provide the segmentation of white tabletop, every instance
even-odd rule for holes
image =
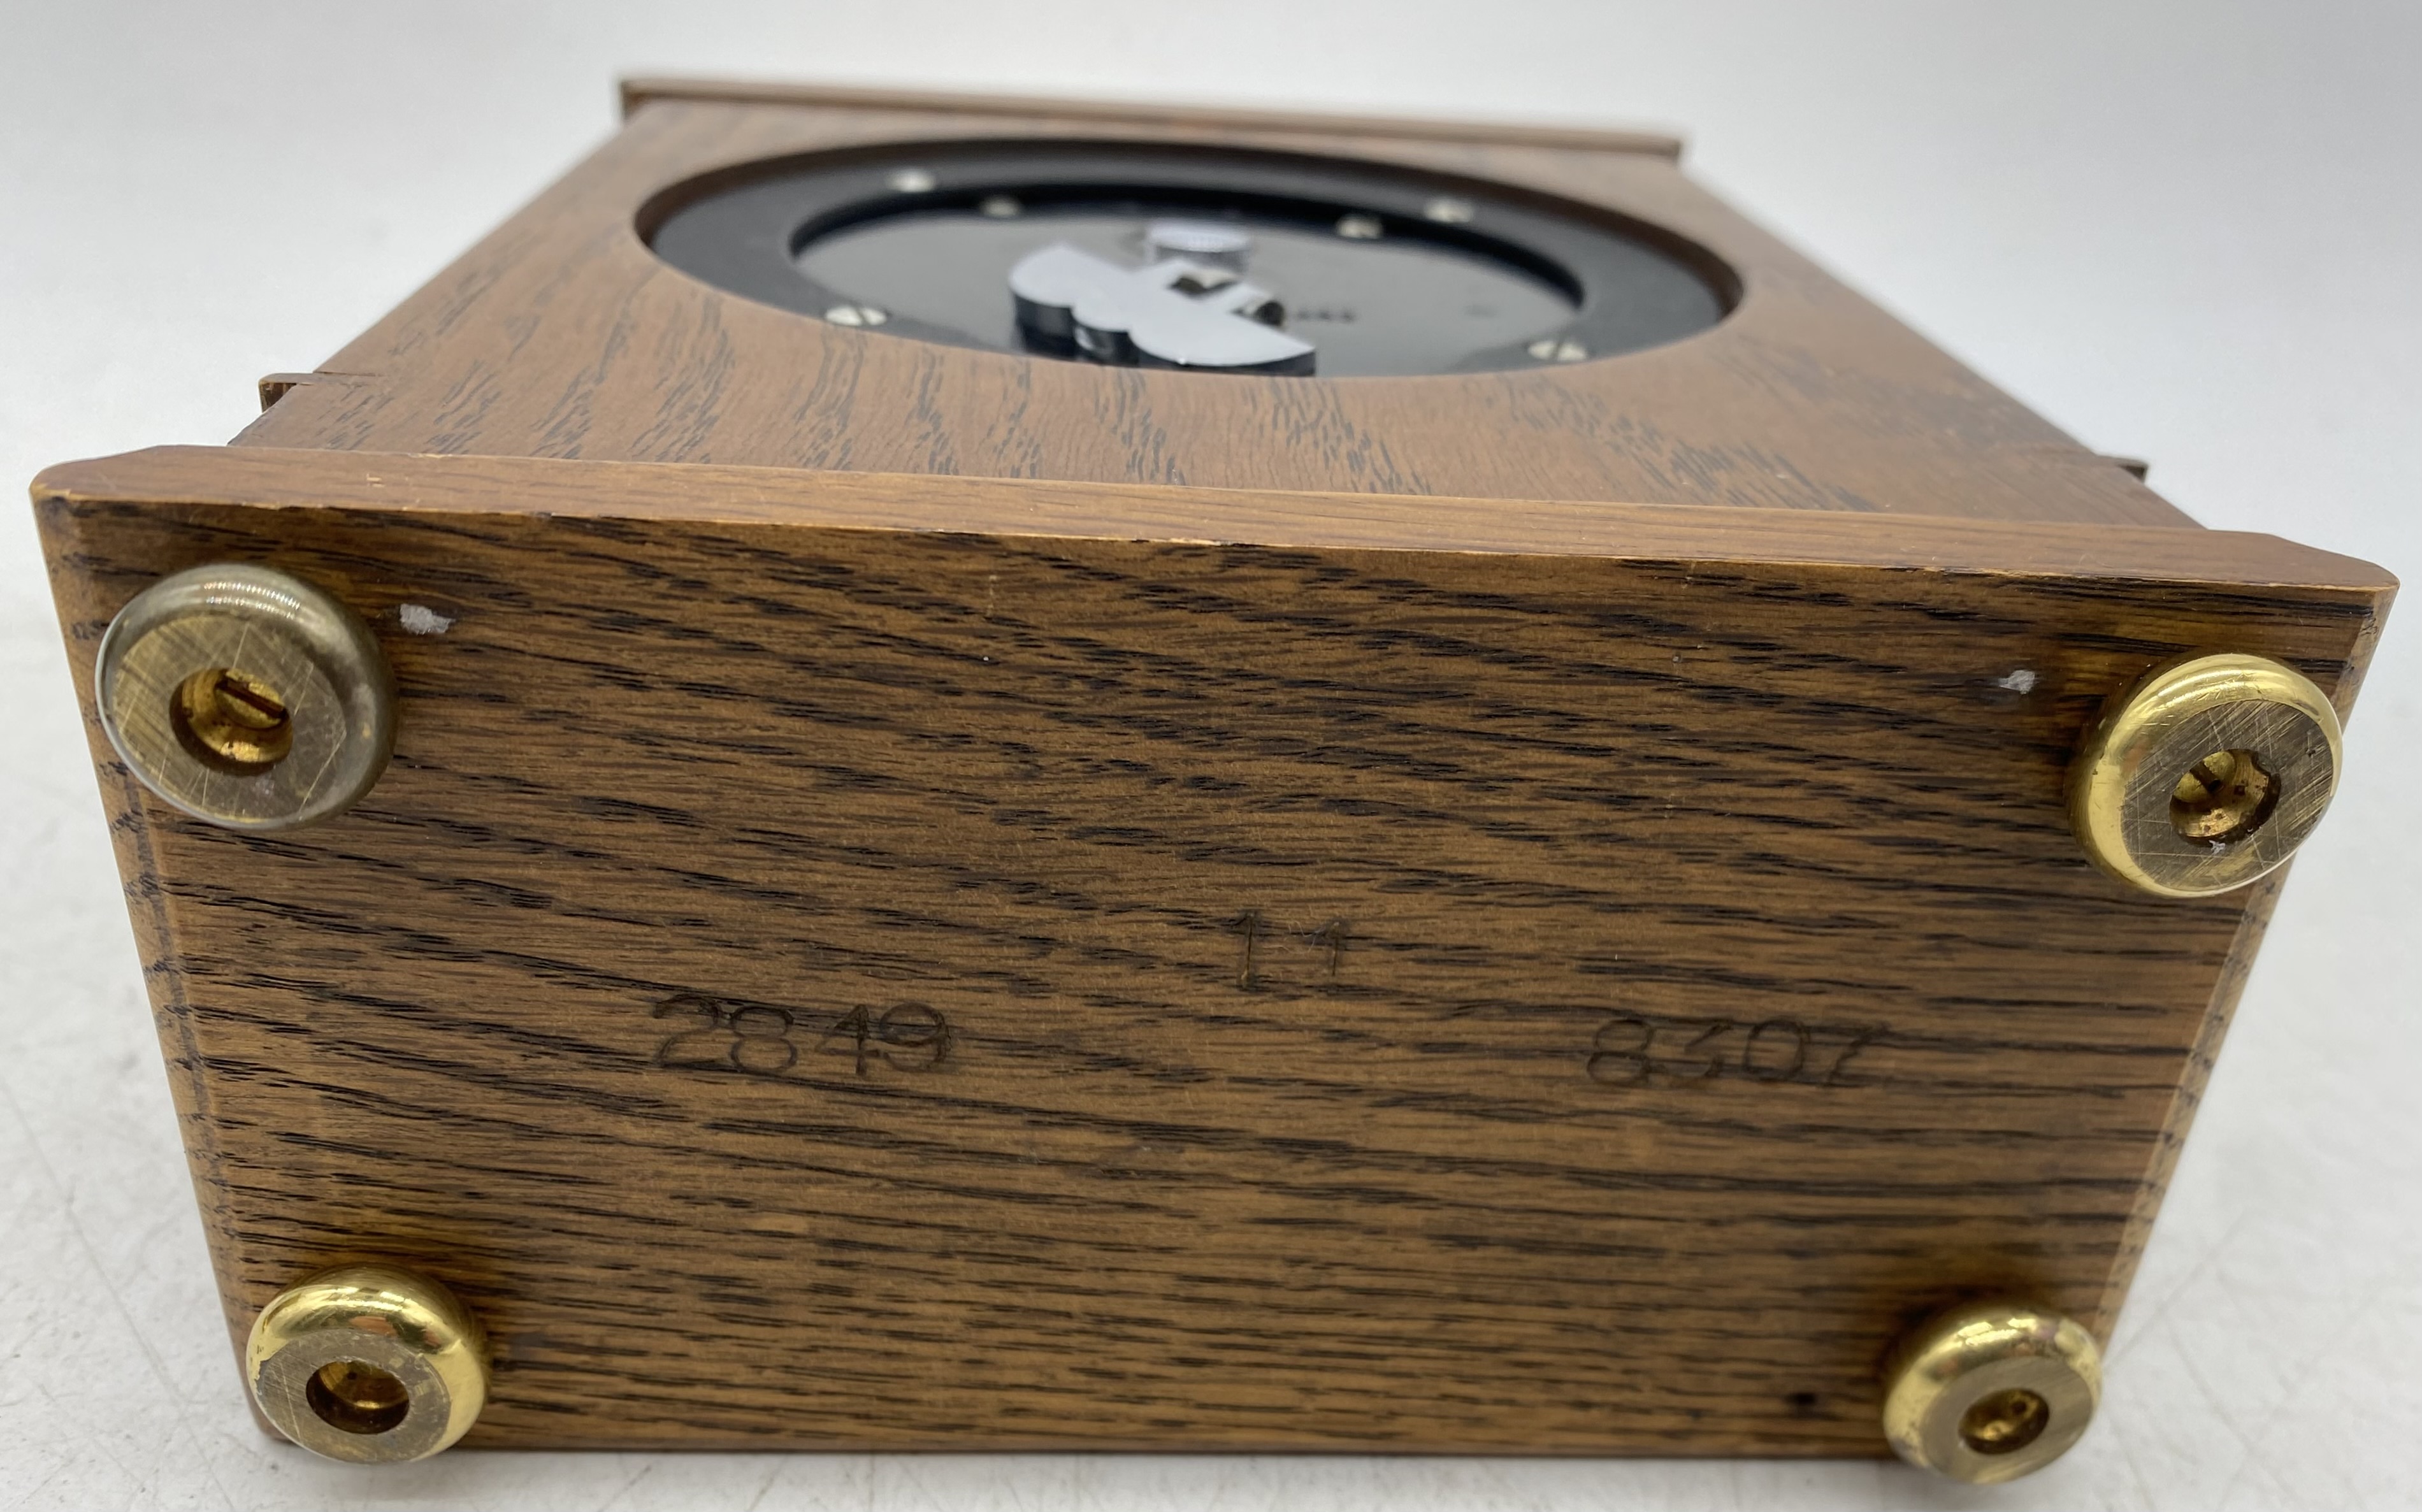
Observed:
[[[1226,0],[949,1],[171,6],[107,0],[8,0],[0,24],[0,475],[161,442],[221,442],[248,419],[257,374],[314,367],[608,132],[618,73],[682,71],[1679,128],[1702,178],[2095,449],[2152,459],[2154,486],[2209,526],[2273,531],[2413,573],[2422,559],[2422,8],[2399,0],[2269,5],[2254,0],[1830,1]],[[2392,623],[2354,722],[2338,808],[2299,861],[2115,1342],[2102,1417],[2075,1453],[2029,1483],[1973,1492],[1891,1465],[1346,1457],[450,1455],[414,1468],[351,1472],[261,1438],[241,1403],[28,515],[0,507],[0,1506],[1150,1508],[2343,1507],[2422,1503],[2422,623]]]

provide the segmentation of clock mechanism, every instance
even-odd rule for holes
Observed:
[[[728,291],[842,325],[955,346],[1123,367],[1343,377],[1478,373],[1616,355],[1677,340],[1716,324],[1734,300],[1731,276],[1711,254],[1648,225],[1543,197],[1375,165],[1273,153],[1096,144],[914,145],[876,155],[830,153],[676,186],[643,216],[652,248],[671,265]]]

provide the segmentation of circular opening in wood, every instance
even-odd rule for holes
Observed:
[[[387,1433],[401,1425],[409,1414],[411,1402],[403,1383],[393,1374],[358,1361],[338,1360],[323,1366],[309,1378],[305,1397],[315,1415],[331,1426],[349,1434],[372,1436]]]
[[[2210,846],[2225,844],[2248,837],[2268,819],[2277,804],[2279,785],[2273,774],[2261,767],[2253,750],[2241,748],[2210,751],[2177,780],[2170,804],[2171,824],[2183,839]]]
[[[2052,1411],[2044,1397],[2026,1389],[2008,1389],[1988,1394],[1972,1405],[1962,1416],[1958,1429],[1961,1441],[1969,1449],[1982,1456],[2010,1455],[2035,1441],[2048,1426]]]
[[[292,723],[285,699],[264,680],[230,666],[201,669],[181,683],[170,698],[170,722],[181,745],[192,755],[213,769],[232,775],[248,776],[267,771],[290,753],[293,740]]]
[[[1705,247],[1617,211],[1509,185],[1392,165],[1298,154],[1126,141],[920,143],[763,162],[672,186],[641,209],[639,232],[660,259],[720,289],[856,331],[1096,366],[1329,378],[1518,370],[1616,356],[1688,338],[1720,323],[1738,299],[1738,278]]]

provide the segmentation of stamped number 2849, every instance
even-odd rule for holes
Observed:
[[[952,1046],[952,1029],[942,1013],[921,1004],[903,1003],[876,1013],[863,1006],[822,1014],[763,1004],[736,1004],[694,993],[679,993],[660,1004],[651,1016],[689,1022],[666,1037],[658,1047],[655,1063],[670,1068],[734,1071],[764,1077],[809,1073],[802,1056],[843,1055],[852,1059],[856,1076],[866,1077],[877,1065],[910,1071],[931,1070],[942,1064]]]

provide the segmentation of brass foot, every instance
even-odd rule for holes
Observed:
[[[2101,869],[2144,890],[2170,898],[2205,896],[2242,887],[2285,863],[2317,826],[2334,793],[2341,761],[2340,726],[2333,705],[2313,683],[2278,662],[2241,654],[2184,658],[2157,668],[2113,703],[2077,753],[2068,780],[2072,824],[2088,855]]]
[[[2091,1422],[2100,1393],[2100,1362],[2098,1346],[2083,1326],[2049,1311],[2005,1301],[1971,1304],[1938,1315],[1902,1342],[1887,1370],[1883,1425],[1889,1441],[1903,1459],[1955,1480],[1976,1484],[2005,1482],[2042,1468],[2072,1447]]]
[[[330,818],[359,801],[385,770],[392,745],[395,702],[390,673],[372,634],[353,611],[325,592],[281,571],[258,565],[219,563],[173,574],[146,590],[119,610],[102,640],[96,670],[96,701],[104,732],[136,778],[165,801],[210,823],[243,831],[293,828]]]
[[[475,1319],[442,1284],[388,1265],[357,1265],[325,1271],[278,1295],[257,1318],[246,1347],[246,1379],[261,1410],[280,1432],[300,1446],[330,1458],[359,1463],[396,1463],[427,1457],[451,1445],[470,1428],[485,1404],[488,1382],[484,1338]]]

